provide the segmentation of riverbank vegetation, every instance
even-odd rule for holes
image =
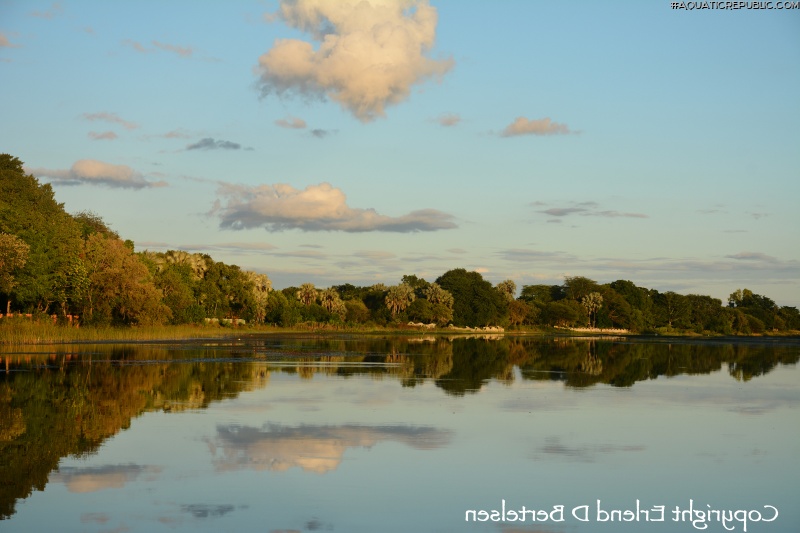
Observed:
[[[25,173],[20,159],[0,153],[0,312],[0,343],[90,340],[145,340],[226,335],[225,327],[244,327],[246,331],[273,331],[277,328],[320,328],[364,330],[407,327],[410,322],[426,328],[499,326],[519,330],[580,327],[624,329],[634,333],[757,335],[800,331],[800,314],[796,307],[778,306],[771,298],[737,288],[726,302],[706,295],[685,295],[640,287],[625,279],[602,284],[582,276],[567,277],[561,285],[523,285],[519,291],[513,279],[493,285],[478,273],[459,268],[449,270],[431,282],[411,274],[403,276],[396,285],[357,286],[349,283],[322,288],[310,283],[274,290],[268,275],[213,260],[209,255],[176,250],[164,252],[138,251],[92,212],[69,214],[56,199],[52,187]]]

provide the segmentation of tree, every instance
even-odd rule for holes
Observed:
[[[85,314],[91,322],[102,323],[139,324],[145,325],[165,323],[170,319],[171,313],[168,307],[162,303],[160,291],[153,284],[149,270],[129,248],[121,240],[108,237],[100,233],[95,233],[87,239],[84,249],[84,254],[89,283]]]
[[[477,272],[467,272],[464,268],[449,270],[437,279],[436,283],[452,294],[454,300],[453,307],[453,323],[458,326],[468,326],[472,327],[492,325],[499,325],[505,321],[508,313],[508,300]]]
[[[0,233],[0,293],[10,294],[16,283],[14,277],[15,272],[24,266],[28,258],[30,247],[23,241],[16,236],[5,233]],[[11,299],[9,295],[7,305],[7,312],[10,312],[10,307]]]
[[[532,323],[539,313],[539,309],[534,305],[528,303],[522,300],[513,300],[508,303],[509,309],[509,323],[512,325],[521,325],[525,323]]]
[[[690,320],[690,310],[688,301],[685,296],[676,293],[672,291],[667,292],[656,295],[655,304],[661,323],[665,324],[669,327],[688,327]]]
[[[89,211],[82,211],[73,215],[73,219],[77,222],[81,231],[81,235],[84,240],[96,233],[101,233],[107,236],[119,239],[120,237],[118,233],[110,229],[100,216],[93,212]]]
[[[592,292],[582,297],[581,301],[581,305],[585,308],[590,321],[591,327],[596,327],[596,321],[597,313],[602,306],[603,300],[603,296],[598,292]]]
[[[564,290],[566,297],[575,301],[580,302],[583,298],[585,296],[592,292],[597,292],[599,289],[597,282],[588,278],[580,276],[576,276],[572,277],[565,277]]]
[[[250,271],[244,271],[245,276],[252,288],[251,298],[254,308],[251,313],[257,322],[264,322],[266,313],[266,307],[269,294],[272,289],[272,283],[266,274],[262,274]]]
[[[400,283],[402,284],[390,287],[385,298],[385,302],[393,317],[399,312],[404,311],[416,298],[413,287],[405,283]]]
[[[331,287],[332,288],[325,289],[319,292],[319,296],[322,307],[330,313],[338,317],[342,320],[344,320],[347,314],[347,309],[343,302],[340,298],[339,294],[335,288]]]
[[[306,306],[307,306],[316,301],[318,294],[314,284],[310,283],[303,283],[296,293],[296,298]]]
[[[454,299],[451,293],[445,290],[436,283],[431,283],[424,291],[425,299],[431,304],[430,309],[430,316],[433,321],[440,325],[445,325],[451,321],[453,316],[453,311]]]
[[[576,326],[576,324],[583,325],[586,323],[584,310],[581,305],[573,300],[566,300],[552,301],[545,305],[542,312],[542,319],[545,323],[553,326],[566,327]]]
[[[80,253],[82,241],[78,224],[64,209],[62,204],[56,202],[52,187],[48,184],[40,185],[35,176],[24,173],[22,161],[5,153],[0,155],[0,232],[16,236],[29,246],[28,259],[14,275],[14,300],[24,309],[35,309],[45,313],[52,303],[56,302],[63,291],[59,284],[68,277],[67,270]]]
[[[516,291],[516,283],[512,280],[508,279],[501,282],[496,286],[497,290],[501,292],[509,302],[513,301],[515,299]]]
[[[564,290],[562,286],[556,285],[525,285],[522,289],[519,299],[529,303],[533,303],[542,306],[552,301],[556,301],[565,298]]]

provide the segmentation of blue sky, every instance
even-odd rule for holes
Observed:
[[[744,286],[786,305],[800,305],[800,215],[796,206],[800,191],[800,10],[674,10],[668,2],[403,1],[329,2],[324,0],[199,2],[0,1],[0,96],[3,102],[0,150],[18,156],[41,181],[50,183],[69,212],[94,211],[140,250],[185,249],[268,274],[277,288],[309,282],[317,285],[395,283],[411,272],[432,281],[450,268],[477,270],[494,283],[510,278],[518,284],[562,283],[564,276],[583,275],[604,283],[625,278],[645,287],[725,297]]]

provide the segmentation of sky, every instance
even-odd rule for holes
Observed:
[[[800,9],[711,9],[674,9],[670,1],[593,2],[420,0],[82,1],[49,2],[0,0],[0,151],[21,158],[27,171],[52,187],[68,212],[93,211],[140,251],[188,250],[268,275],[276,289],[311,282],[318,286],[396,284],[407,273],[432,281],[453,267],[477,271],[494,284],[510,278],[518,285],[561,284],[566,276],[585,276],[604,284],[621,278],[657,290],[711,295],[724,301],[737,288],[748,288],[783,305],[800,305]]]

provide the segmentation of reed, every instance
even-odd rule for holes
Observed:
[[[201,325],[151,326],[122,327],[102,326],[91,326],[78,328],[41,321],[37,322],[29,319],[22,318],[18,319],[3,319],[0,323],[0,345],[51,344],[78,342],[134,342],[184,340],[196,338],[219,338],[239,335],[243,333],[265,333],[277,331],[275,327],[261,326],[225,327]]]

